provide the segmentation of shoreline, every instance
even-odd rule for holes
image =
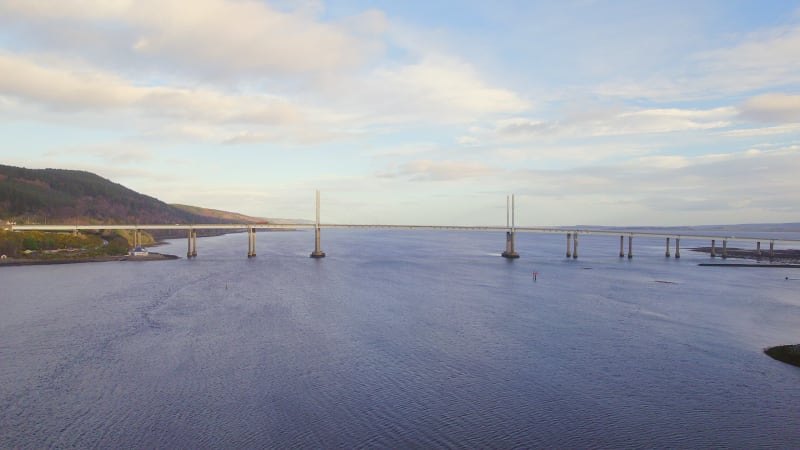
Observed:
[[[53,265],[68,264],[91,263],[119,261],[159,261],[180,259],[177,255],[154,253],[151,252],[148,256],[131,256],[127,255],[115,256],[96,256],[83,258],[43,259],[10,258],[0,262],[0,267],[8,266],[12,267],[38,265]]]
[[[774,263],[763,263],[765,264],[757,263],[698,263],[698,266],[715,267],[741,267],[774,268],[800,268],[800,264]]]
[[[727,259],[747,259],[760,262],[758,263],[748,263],[746,267],[767,267],[783,265],[800,265],[800,250],[790,249],[778,249],[774,250],[774,256],[770,259],[768,250],[762,249],[760,253],[755,249],[745,249],[733,247],[727,247]],[[711,247],[703,246],[705,247],[696,247],[689,249],[692,251],[709,254],[711,251]],[[710,266],[723,266],[728,265],[745,266],[741,263],[732,263],[728,264],[722,263],[703,263],[699,265]],[[715,247],[716,257],[723,262],[726,258],[722,258],[722,249],[719,247]]]
[[[778,361],[798,367],[800,367],[800,344],[790,345],[776,346],[764,349],[765,354]]]

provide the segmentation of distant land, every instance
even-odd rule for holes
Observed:
[[[580,225],[574,226],[578,228],[594,229],[613,230],[625,230],[629,231],[633,230],[645,232],[649,231],[656,232],[667,232],[680,230],[682,232],[696,232],[699,234],[713,231],[718,232],[723,231],[727,231],[739,233],[746,232],[800,232],[800,222],[792,222],[788,223],[762,223],[740,224],[706,225],[664,226],[623,226]]]

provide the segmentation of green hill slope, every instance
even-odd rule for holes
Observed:
[[[153,224],[174,223],[227,223],[235,221],[226,218],[194,213],[186,209],[177,208],[152,197],[144,195],[92,173],[83,171],[54,169],[31,169],[0,165],[0,220],[15,221],[19,223],[71,222],[88,223],[149,223]]]

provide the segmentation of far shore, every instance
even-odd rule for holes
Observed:
[[[781,264],[790,265],[800,264],[800,250],[792,249],[779,249],[774,250],[774,256],[770,258],[768,249],[762,248],[759,255],[757,249],[745,249],[733,247],[728,247],[726,251],[728,259],[747,259],[759,261],[763,261],[763,265]],[[712,247],[698,247],[690,249],[693,251],[710,254]],[[721,247],[715,247],[716,256],[719,260],[723,260]],[[705,265],[712,265],[710,264],[702,264]]]

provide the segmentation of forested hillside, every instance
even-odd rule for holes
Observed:
[[[152,197],[141,194],[90,172],[58,169],[30,169],[0,165],[0,219],[25,223],[65,222],[96,223],[222,223],[231,221],[224,218],[198,214],[172,206]]]

